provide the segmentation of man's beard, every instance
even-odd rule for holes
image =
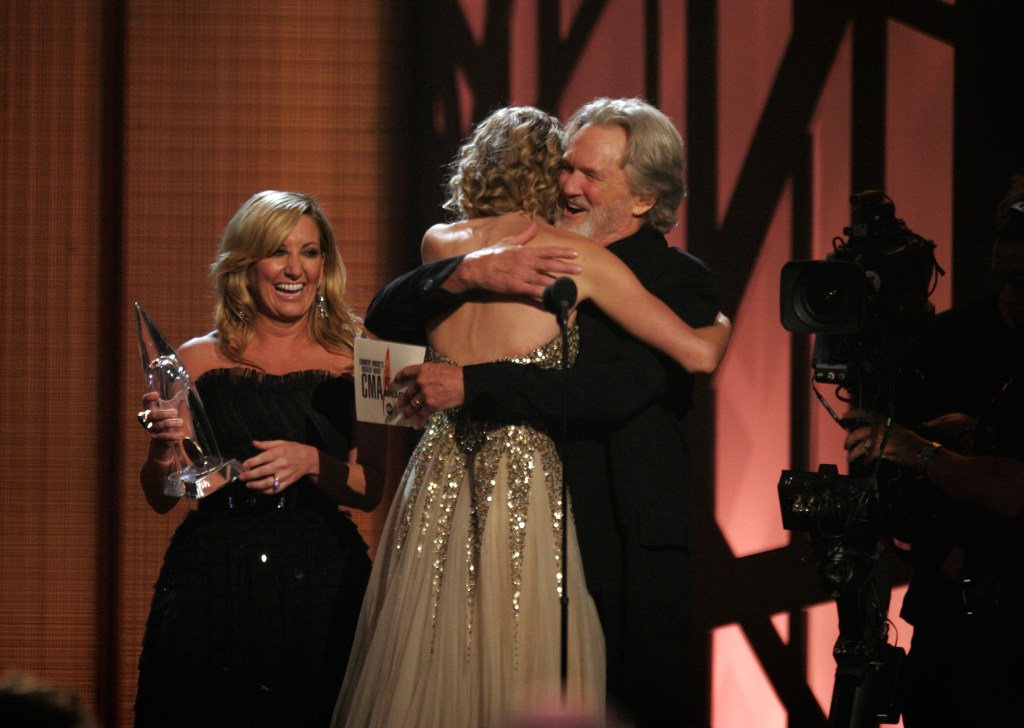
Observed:
[[[561,227],[590,240],[594,240],[605,234],[610,228],[610,216],[607,210],[603,208],[590,208],[584,218],[581,222],[563,222]]]

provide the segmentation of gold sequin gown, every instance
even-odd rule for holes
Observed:
[[[349,666],[334,717],[335,727],[479,728],[522,725],[561,701],[561,466],[556,446],[548,435],[522,424],[469,422],[459,411],[435,412],[408,465],[385,526],[362,609]],[[572,518],[567,523],[568,591],[568,675],[564,692],[566,703],[574,712],[603,716],[605,675],[604,644],[596,609],[585,585]],[[561,346],[559,340],[511,361],[557,368]],[[571,360],[578,346],[578,331],[571,329]]]

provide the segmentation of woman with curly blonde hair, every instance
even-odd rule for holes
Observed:
[[[461,219],[492,217],[511,212],[523,212],[552,224],[558,219],[561,192],[558,183],[565,141],[563,131],[557,119],[532,107],[509,107],[497,110],[475,128],[472,142],[465,144],[451,165],[451,174],[448,184],[449,197],[443,207]]]
[[[457,409],[433,413],[411,459],[382,534],[346,677],[335,714],[335,727],[417,727],[528,725],[529,718],[519,713],[558,706],[603,725],[605,678],[604,641],[594,602],[585,587],[573,521],[561,498],[562,464],[551,435],[532,423]],[[561,246],[575,250],[581,271],[574,277],[580,300],[592,299],[620,324],[694,371],[714,369],[729,333],[728,321],[695,332],[643,288],[622,261],[600,246],[550,225],[558,213],[563,130],[555,118],[530,106],[500,109],[478,125],[453,164],[447,207],[461,216],[460,222],[432,227],[423,240],[423,258],[433,260],[477,251],[488,240],[513,236],[536,223],[540,230],[528,245]],[[560,367],[559,326],[538,301],[477,293],[428,328],[431,361],[469,365],[500,360],[552,368]],[[561,678],[561,597],[567,597],[566,678]],[[578,328],[571,324],[571,360],[578,346]],[[576,577],[563,582],[564,569]]]

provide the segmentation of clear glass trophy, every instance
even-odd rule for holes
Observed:
[[[159,392],[158,409],[176,409],[183,422],[184,438],[173,446],[174,470],[168,477],[163,492],[169,496],[199,499],[214,492],[237,478],[243,468],[236,459],[225,460],[220,453],[198,392],[193,386],[188,372],[162,334],[139,304],[135,302],[137,331],[142,364],[148,390]]]

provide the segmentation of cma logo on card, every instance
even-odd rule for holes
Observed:
[[[391,376],[390,349],[386,349],[384,362],[374,361],[367,362],[362,366],[361,387],[363,398],[380,400],[383,413],[390,417],[395,411],[397,407],[397,398],[400,392],[395,386]]]

